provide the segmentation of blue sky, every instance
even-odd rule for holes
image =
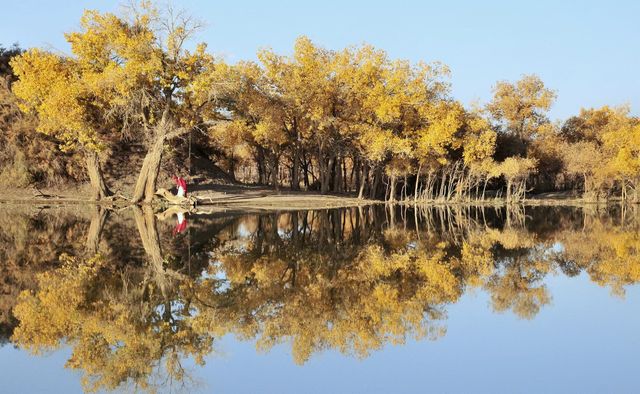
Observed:
[[[207,23],[206,29],[200,33],[199,39],[208,43],[211,50],[232,62],[242,59],[254,59],[258,48],[270,47],[281,53],[289,53],[296,36],[306,35],[322,46],[333,49],[366,42],[386,50],[392,58],[445,62],[452,69],[453,95],[467,105],[475,101],[482,103],[489,99],[492,86],[499,80],[514,80],[526,73],[537,73],[547,85],[558,92],[558,99],[551,113],[552,119],[563,118],[578,112],[581,107],[630,104],[634,114],[640,115],[640,52],[638,47],[640,38],[640,1],[521,1],[397,1],[393,2],[369,1],[222,1],[186,0],[172,3],[189,11]],[[90,1],[68,0],[63,3],[30,0],[12,1],[1,0],[0,43],[6,45],[18,41],[23,47],[44,46],[66,51],[67,47],[62,34],[76,28],[83,9],[92,8],[107,11],[118,11],[118,1]]]

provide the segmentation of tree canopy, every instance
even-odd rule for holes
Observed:
[[[384,50],[365,44],[339,49],[324,48],[303,35],[295,41],[290,54],[281,54],[267,48],[258,52],[256,61],[239,61],[231,65],[210,53],[205,43],[192,42],[202,23],[183,11],[144,2],[131,4],[122,14],[87,10],[80,21],[80,28],[65,35],[72,52],[67,55],[37,48],[0,48],[0,71],[11,80],[12,92],[5,92],[13,103],[34,120],[31,126],[61,147],[60,157],[82,153],[95,200],[111,195],[102,169],[123,162],[122,145],[139,143],[144,146],[141,160],[130,192],[131,202],[151,202],[156,191],[163,157],[189,135],[189,162],[193,135],[197,135],[196,149],[229,173],[231,179],[281,188],[316,190],[322,193],[351,193],[361,198],[426,202],[471,202],[493,198],[512,203],[524,200],[530,192],[569,190],[593,200],[615,199],[639,201],[640,153],[637,147],[639,120],[625,107],[588,108],[563,122],[551,122],[548,114],[558,94],[535,75],[524,75],[517,81],[497,81],[490,101],[470,109],[452,97],[447,66],[436,61],[411,61],[391,58]]]

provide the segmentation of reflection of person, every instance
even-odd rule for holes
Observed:
[[[177,188],[177,192],[176,196],[181,197],[186,197],[187,191],[186,181],[181,177],[174,176],[172,177],[176,184]]]
[[[186,230],[187,226],[187,221],[185,217],[183,212],[178,212],[177,215],[177,222],[175,227],[173,231],[174,236]]]

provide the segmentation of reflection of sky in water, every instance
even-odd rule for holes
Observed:
[[[334,393],[443,392],[633,392],[636,386],[636,355],[640,348],[640,320],[636,312],[640,306],[640,287],[630,287],[625,300],[611,296],[608,289],[595,286],[584,274],[576,279],[558,275],[545,280],[553,296],[552,305],[546,307],[532,320],[522,320],[510,313],[497,314],[491,311],[487,294],[477,292],[465,294],[458,303],[448,306],[447,335],[436,341],[410,341],[404,346],[388,346],[363,360],[346,357],[334,351],[314,355],[302,368],[292,363],[288,345],[279,346],[267,354],[256,354],[251,344],[239,343],[232,338],[224,338],[221,345],[228,355],[223,359],[212,357],[200,376],[206,376],[213,388],[219,388],[223,392],[330,392]],[[250,370],[251,378],[241,378]]]
[[[404,346],[388,345],[362,361],[330,350],[316,354],[303,367],[293,364],[288,343],[278,346],[267,353],[256,352],[253,342],[242,342],[229,335],[217,341],[216,351],[208,357],[205,367],[190,368],[201,392],[240,393],[286,393],[313,392],[350,393],[427,392],[559,392],[633,392],[637,390],[636,357],[640,349],[640,286],[628,287],[625,299],[612,296],[607,288],[596,286],[585,274],[573,278],[552,274],[545,279],[553,298],[552,305],[545,306],[533,320],[523,320],[508,312],[499,314],[492,312],[487,294],[478,291],[468,292],[455,304],[448,306],[447,334],[436,341],[410,341]],[[70,354],[66,349],[43,357],[33,357],[10,346],[0,347],[0,370],[12,379],[4,380],[1,392],[80,392],[80,374],[62,367]]]
[[[278,235],[283,239],[290,239],[291,237],[291,233],[282,229],[278,229]]]
[[[214,273],[207,272],[206,270],[201,274],[202,279],[215,279],[219,281],[220,285],[216,288],[218,292],[224,292],[230,288],[230,284],[227,278],[226,272],[222,269],[220,260],[217,260],[210,262],[211,267],[210,270]]]
[[[237,228],[237,232],[236,233],[237,237],[242,238],[247,238],[251,236],[252,234],[246,227],[244,223],[240,223]]]

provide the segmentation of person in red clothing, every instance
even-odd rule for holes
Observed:
[[[187,188],[186,181],[181,177],[174,176],[172,177],[177,187],[177,192],[176,196],[182,197],[186,197],[187,195]]]
[[[173,232],[173,236],[175,236],[180,233],[181,233],[186,230],[187,226],[187,220],[182,212],[178,212],[177,215],[177,222],[175,227],[174,228]]]

